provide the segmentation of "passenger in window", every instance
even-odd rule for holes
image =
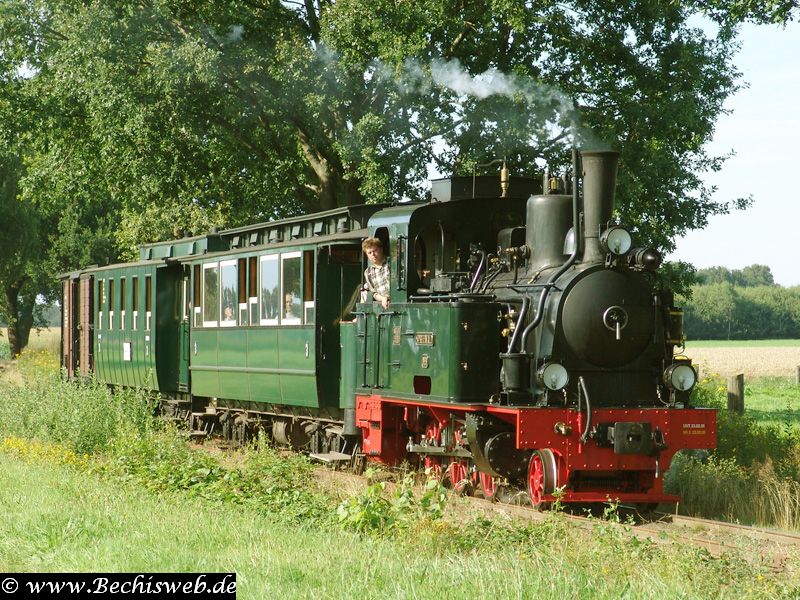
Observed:
[[[390,268],[385,257],[381,241],[377,238],[366,238],[362,244],[362,248],[371,264],[367,268],[364,273],[365,279],[365,287],[370,294],[373,301],[380,302],[384,309],[388,308],[390,297]]]
[[[292,293],[285,293],[284,310],[284,318],[299,318],[299,312],[296,312],[295,307],[294,297]]]
[[[224,321],[233,321],[234,319],[234,313],[231,305],[229,304],[225,306],[224,311]]]

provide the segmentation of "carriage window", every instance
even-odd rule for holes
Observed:
[[[248,291],[247,284],[247,277],[248,273],[247,268],[247,258],[240,258],[238,261],[238,291],[239,325],[248,325],[248,308],[247,295]]]
[[[237,322],[238,293],[237,288],[238,283],[237,264],[236,260],[224,261],[220,263],[221,275],[221,296],[220,309],[222,317],[220,325],[225,327],[230,326],[235,326]]]
[[[260,306],[261,317],[260,322],[263,325],[274,325],[278,324],[279,300],[279,270],[278,255],[260,256],[261,301]]]
[[[98,329],[103,329],[103,311],[106,301],[104,280],[100,279],[98,281],[98,290],[97,294],[99,311],[98,312]]]
[[[189,287],[189,283],[188,279],[184,278],[182,282],[181,291],[180,307],[181,315],[181,319],[183,323],[188,323],[188,317],[190,313],[190,304]]]
[[[282,301],[281,320],[282,324],[300,324],[302,320],[303,300],[301,281],[302,269],[302,258],[300,252],[295,252],[282,255],[282,276],[281,297]]]
[[[203,327],[216,327],[219,320],[219,268],[217,263],[203,265]]]
[[[308,250],[303,253],[304,278],[303,281],[303,299],[304,321],[307,324],[313,324],[315,320],[314,287],[314,254],[313,250]]]
[[[138,317],[139,295],[138,277],[132,277],[132,329],[137,331],[138,327]]]
[[[123,330],[125,329],[126,314],[126,278],[120,278],[120,291],[119,289],[120,296],[120,329]]]
[[[151,276],[146,274],[145,279],[145,328],[148,332],[151,328],[152,306],[152,293]]]
[[[108,329],[113,331],[114,325],[114,300],[115,283],[114,279],[109,279],[108,284]]]
[[[193,301],[194,327],[202,327],[201,290],[201,269],[200,265],[194,265],[193,270]]]
[[[250,325],[257,325],[259,321],[258,312],[258,257],[249,257],[249,279],[248,294],[250,310]]]

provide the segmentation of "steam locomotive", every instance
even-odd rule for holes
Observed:
[[[69,380],[93,377],[110,385],[146,388],[159,395],[165,416],[187,422],[194,436],[220,435],[235,445],[262,430],[277,444],[303,450],[319,461],[360,465],[369,460],[393,466],[406,461],[428,468],[463,492],[477,488],[489,499],[510,485],[525,489],[532,504],[618,502],[645,506],[678,500],[663,491],[662,476],[678,450],[715,447],[716,412],[690,406],[689,396],[697,377],[691,362],[675,352],[683,343],[682,313],[670,293],[656,290],[653,274],[662,262],[656,249],[634,247],[630,232],[612,221],[618,154],[607,151],[574,152],[573,177],[511,178],[503,165],[500,181],[487,176],[434,180],[429,202],[355,206],[142,246],[138,262],[92,267],[63,275],[62,367]],[[366,236],[381,239],[391,270],[391,302],[387,310],[361,292],[365,264],[360,244]]]

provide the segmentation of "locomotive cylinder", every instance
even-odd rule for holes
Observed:
[[[614,207],[614,202],[617,168],[619,153],[614,151],[582,151],[581,155],[583,171],[584,253],[582,258],[584,262],[603,261],[604,254],[601,248],[599,238],[606,223],[610,220]]]

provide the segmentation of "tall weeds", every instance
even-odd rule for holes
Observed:
[[[718,446],[712,453],[691,452],[681,453],[675,457],[665,480],[667,490],[682,497],[682,511],[695,515],[720,518],[736,522],[800,530],[800,436],[795,428],[759,424],[746,415],[742,416],[725,410],[722,403],[725,389],[719,381],[705,380],[695,392],[695,403],[718,409]]]
[[[120,390],[112,394],[105,385],[94,383],[75,385],[62,381],[57,373],[40,371],[38,377],[25,377],[22,385],[4,384],[0,390],[0,434],[27,437],[63,444],[78,453],[85,454],[100,452],[108,448],[112,440],[126,430],[143,433],[153,427],[154,400],[144,391]]]

